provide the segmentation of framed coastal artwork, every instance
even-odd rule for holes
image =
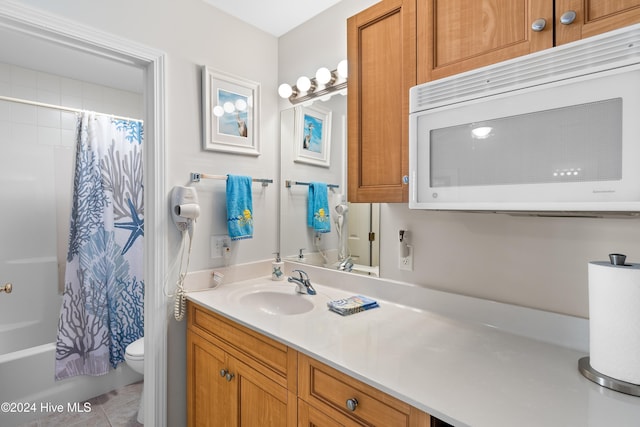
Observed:
[[[212,69],[204,65],[202,69],[203,111],[203,149],[208,150],[256,156],[260,155],[259,134],[260,84]]]
[[[296,106],[294,138],[294,162],[305,163],[325,167],[330,167],[331,127],[331,111],[315,105],[313,106]]]

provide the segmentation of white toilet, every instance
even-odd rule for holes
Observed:
[[[141,338],[127,345],[124,358],[128,366],[137,373],[144,374],[144,338]],[[137,420],[139,423],[144,424],[144,409],[143,405],[144,399],[144,383],[143,385],[143,390],[140,397],[140,402],[138,411]]]

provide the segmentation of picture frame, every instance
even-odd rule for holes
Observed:
[[[294,162],[303,163],[324,167],[330,167],[331,130],[331,122],[332,114],[331,110],[323,108],[319,106],[314,105],[312,106],[295,106],[294,152]]]
[[[203,133],[203,150],[255,156],[260,156],[260,84],[256,82],[231,75],[203,65],[202,71]]]

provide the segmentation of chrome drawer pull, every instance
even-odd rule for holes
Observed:
[[[561,24],[565,25],[569,25],[573,23],[576,18],[576,12],[572,10],[568,10],[570,11],[567,11],[561,15],[560,20]]]
[[[8,294],[12,292],[12,287],[13,287],[11,283],[6,283],[4,286],[0,286],[0,293],[3,292],[7,293]]]
[[[539,32],[543,31],[546,26],[546,20],[543,18],[539,18],[533,22],[531,27],[533,31],[538,32]]]
[[[351,398],[346,401],[346,406],[348,410],[353,412],[354,411],[356,410],[358,403],[357,399],[355,398]]]

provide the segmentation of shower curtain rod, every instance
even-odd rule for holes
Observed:
[[[67,107],[51,104],[10,97],[0,95],[0,101],[6,101],[13,102],[46,108],[54,109],[71,112],[80,113],[89,111],[70,107]],[[119,116],[111,114],[101,113],[96,112],[95,114],[111,117],[115,119],[122,120],[141,122],[143,122],[143,120]]]

